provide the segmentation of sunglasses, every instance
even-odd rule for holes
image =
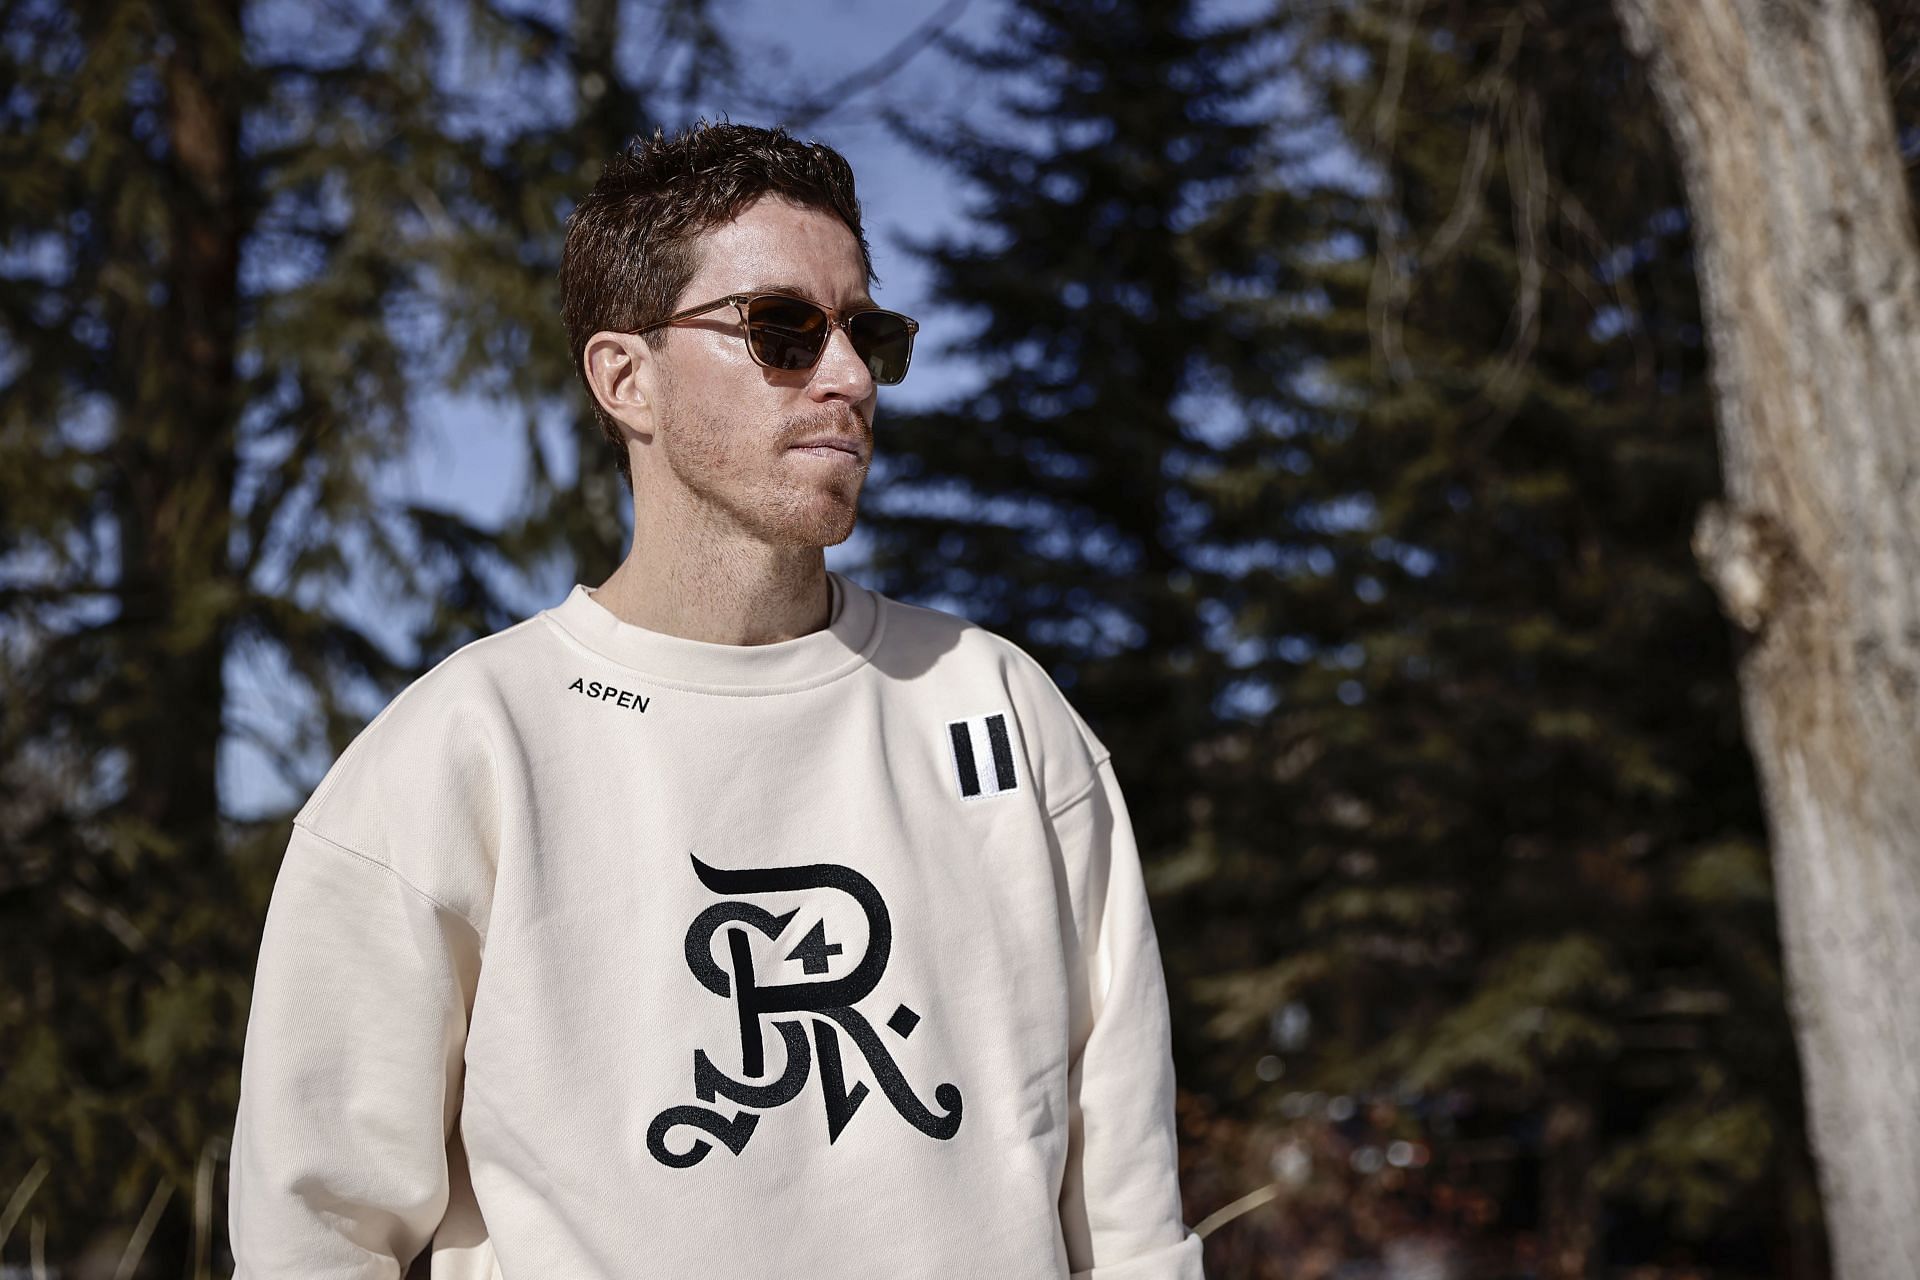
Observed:
[[[899,384],[907,373],[917,322],[897,312],[874,308],[843,314],[791,294],[765,292],[732,294],[676,313],[632,333],[639,334],[731,304],[739,310],[744,327],[748,354],[761,366],[784,371],[810,370],[819,360],[835,327],[844,329],[853,348],[877,384]]]

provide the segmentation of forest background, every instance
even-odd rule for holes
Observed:
[[[1113,750],[1146,864],[1173,1002],[1184,1196],[1214,1277],[1825,1277],[1833,1265],[1783,973],[1766,815],[1742,725],[1739,630],[1723,616],[1689,540],[1723,485],[1688,193],[1643,62],[1608,5],[1570,0],[1008,1],[794,5],[763,1],[5,3],[0,8],[0,1196],[0,1275],[225,1276],[224,1173],[255,952],[289,817],[342,747],[407,682],[456,648],[603,578],[624,554],[631,512],[567,365],[554,279],[565,212],[626,137],[720,116],[822,137],[853,160],[887,304],[925,322],[911,380],[884,400],[859,530],[827,562],[880,592],[969,616],[1033,652]],[[1870,7],[1907,173],[1920,157],[1920,23],[1892,0]]]

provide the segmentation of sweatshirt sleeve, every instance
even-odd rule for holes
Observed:
[[[1184,1226],[1179,1188],[1169,1013],[1162,966],[1129,816],[1108,756],[1100,756],[1091,787],[1052,815],[1066,863],[1084,981],[1073,982],[1073,1029],[1068,1079],[1069,1142],[1059,1210],[1073,1280],[1202,1280],[1202,1242]]]
[[[459,1108],[467,1019],[479,967],[480,938],[466,918],[427,896],[382,862],[369,859],[296,823],[270,899],[245,1037],[230,1173],[229,1227],[237,1280],[397,1280],[435,1232],[450,1199],[447,1144]]]

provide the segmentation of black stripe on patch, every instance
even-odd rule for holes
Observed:
[[[965,721],[950,722],[949,731],[961,784],[962,795],[970,797],[979,794],[981,789],[974,758],[969,728]]]
[[[1004,716],[997,713],[985,719],[994,762],[998,789],[1003,792],[1014,789],[1016,782],[1012,754]]]

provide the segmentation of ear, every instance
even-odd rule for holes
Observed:
[[[582,355],[586,380],[602,410],[644,438],[654,431],[658,358],[640,336],[614,331],[598,331],[589,339]]]

